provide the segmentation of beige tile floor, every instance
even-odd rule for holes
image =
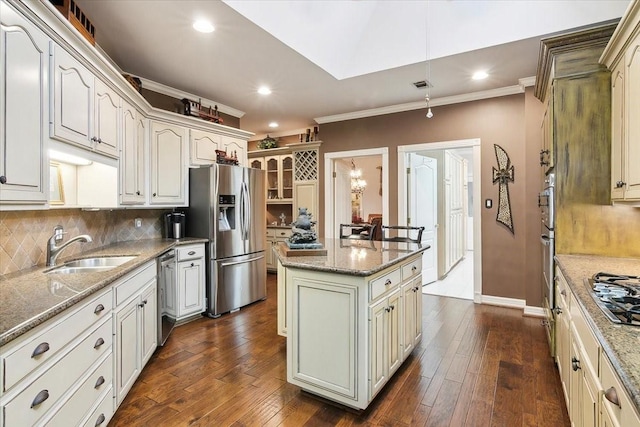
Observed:
[[[437,295],[442,296],[473,300],[474,287],[473,280],[473,251],[467,251],[463,260],[458,263],[449,273],[444,279],[423,286],[423,294]]]

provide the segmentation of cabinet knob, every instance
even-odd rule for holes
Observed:
[[[98,304],[95,309],[94,312],[94,314],[98,314],[104,310],[105,308],[103,304]]]
[[[34,407],[39,405],[45,401],[49,398],[49,394],[48,390],[43,390],[38,393],[34,399],[31,404],[31,408],[35,408]]]
[[[97,142],[97,138],[96,137],[92,137],[91,140],[93,142]]]
[[[7,180],[6,176],[2,175],[1,177],[0,175],[0,184],[6,184]]]
[[[566,290],[563,290],[559,293],[563,296],[566,296]]]
[[[94,345],[94,349],[96,349],[103,345],[105,342],[103,338],[98,338]]]
[[[140,195],[140,191],[136,191],[136,195]]]
[[[96,421],[95,426],[98,426],[102,424],[105,420],[106,419],[104,414],[102,412],[99,417],[98,417]]]
[[[616,184],[616,188],[621,188],[625,186],[626,184],[625,182],[621,181],[617,181]]]
[[[31,356],[31,358],[33,358],[42,354],[48,351],[50,348],[49,344],[46,342],[42,342],[44,343],[39,344],[34,350]]]
[[[156,197],[156,193],[153,193],[152,196],[155,197]]]
[[[556,315],[558,315],[562,314],[562,309],[559,307],[557,307],[552,310]]]
[[[394,310],[395,306],[394,305],[390,305],[390,310]]]
[[[105,383],[105,380],[103,376],[100,376],[97,380],[94,386],[95,389],[99,388],[101,385]]]
[[[577,370],[581,369],[580,362],[576,357],[572,357],[571,361],[572,365],[572,367],[573,371],[577,371]]]
[[[617,392],[613,386],[611,387],[605,391],[604,396],[606,399],[615,405],[619,407],[620,407],[620,402],[618,397]]]
[[[411,270],[413,274],[417,269],[418,268],[414,265],[415,266],[412,266]]]
[[[386,286],[390,286],[392,283],[393,282],[389,279],[386,280],[384,285]]]
[[[193,262],[189,265],[192,267],[194,267],[194,263]]]

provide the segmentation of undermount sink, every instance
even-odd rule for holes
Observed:
[[[60,266],[47,272],[49,273],[70,274],[75,273],[84,273],[97,272],[109,270],[121,265],[136,258],[136,256],[114,256],[112,257],[98,257],[81,259],[67,262]]]

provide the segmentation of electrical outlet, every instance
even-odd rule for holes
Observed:
[[[134,221],[134,227],[137,228],[141,228],[142,224],[142,219],[140,218],[135,218]]]

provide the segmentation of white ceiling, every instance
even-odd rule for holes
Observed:
[[[518,86],[521,80],[535,75],[540,38],[619,18],[627,8],[630,0],[508,1],[453,0],[423,1],[323,0],[311,1],[191,0],[171,1],[139,0],[117,1],[75,0],[96,27],[96,41],[123,71],[210,100],[243,112],[240,128],[259,134],[285,134],[355,112],[370,116],[377,109],[414,109],[424,106],[425,89],[416,89],[411,83],[426,79],[430,69],[432,106],[448,102],[460,95],[487,91],[494,93]],[[207,18],[217,29],[211,34],[196,33],[190,26],[195,18]],[[471,81],[470,74],[479,69],[487,70],[491,77],[482,81]],[[255,93],[260,85],[269,85],[274,92],[266,98]],[[277,130],[267,128],[271,120],[281,124]]]

